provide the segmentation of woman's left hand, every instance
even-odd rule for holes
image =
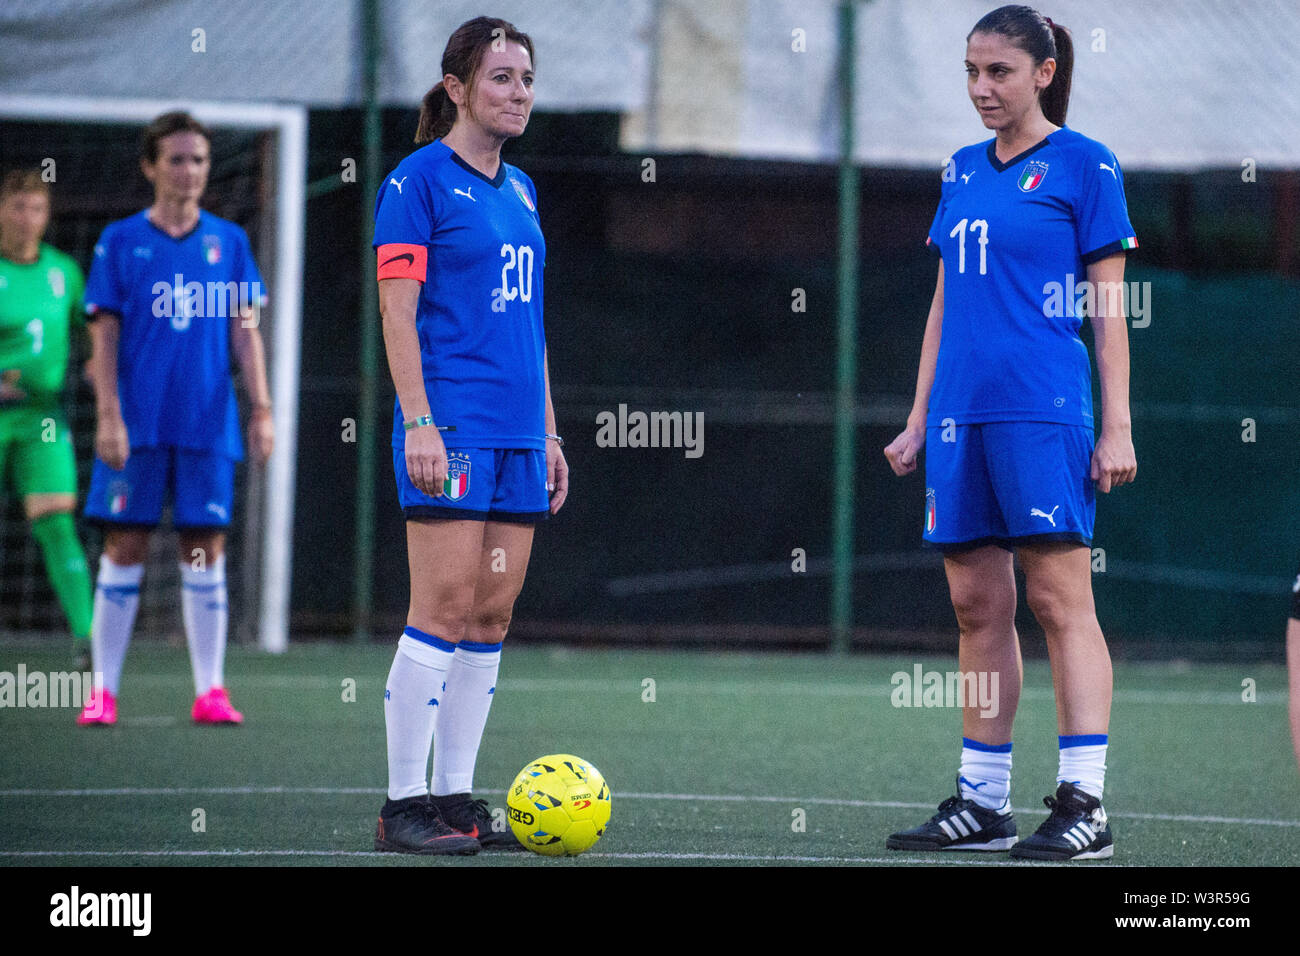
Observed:
[[[263,406],[258,406],[253,409],[248,422],[248,442],[255,463],[264,464],[269,458],[272,452],[274,444],[274,430],[273,419],[270,409]]]
[[[1135,453],[1130,433],[1107,432],[1104,428],[1092,454],[1090,475],[1100,492],[1107,493],[1114,487],[1135,481],[1137,467]]]
[[[550,505],[549,510],[552,515],[556,514],[564,504],[569,486],[569,469],[565,458],[558,442],[548,439],[546,455],[547,475],[547,488],[550,498]]]

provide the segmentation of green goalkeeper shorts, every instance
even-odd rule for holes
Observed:
[[[77,489],[76,463],[71,433],[59,408],[49,404],[25,405],[0,408],[0,476],[4,481],[5,488],[21,498],[33,494],[56,493],[75,494]]]

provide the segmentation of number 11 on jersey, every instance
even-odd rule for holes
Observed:
[[[980,233],[978,240],[979,247],[979,275],[987,275],[986,260],[986,253],[988,224],[986,220],[980,219],[970,221],[966,218],[962,218],[954,227],[949,236],[959,238],[959,273],[965,273],[965,237],[968,221],[971,232],[978,229]]]

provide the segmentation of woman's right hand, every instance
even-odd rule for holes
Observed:
[[[405,454],[408,473],[414,486],[423,493],[432,497],[441,497],[448,469],[447,453],[439,431],[434,424],[412,428],[405,436]]]
[[[96,455],[113,470],[121,470],[130,456],[129,436],[123,419],[120,413],[107,413],[97,418],[95,445]]]
[[[883,450],[896,476],[907,475],[916,469],[916,459],[925,442],[925,428],[909,425]]]

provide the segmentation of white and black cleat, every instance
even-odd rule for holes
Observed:
[[[1067,782],[1061,782],[1055,795],[1044,797],[1044,803],[1051,811],[1049,816],[1030,837],[1016,845],[1010,852],[1011,857],[1021,859],[1057,861],[1108,859],[1114,854],[1113,837],[1106,814],[1099,799]]]
[[[1017,830],[1013,815],[1009,810],[999,811],[988,809],[960,796],[960,788],[958,795],[949,798],[939,805],[937,813],[927,822],[915,828],[893,834],[887,839],[886,848],[897,850],[955,850],[996,852],[1006,850],[1017,843]]]

